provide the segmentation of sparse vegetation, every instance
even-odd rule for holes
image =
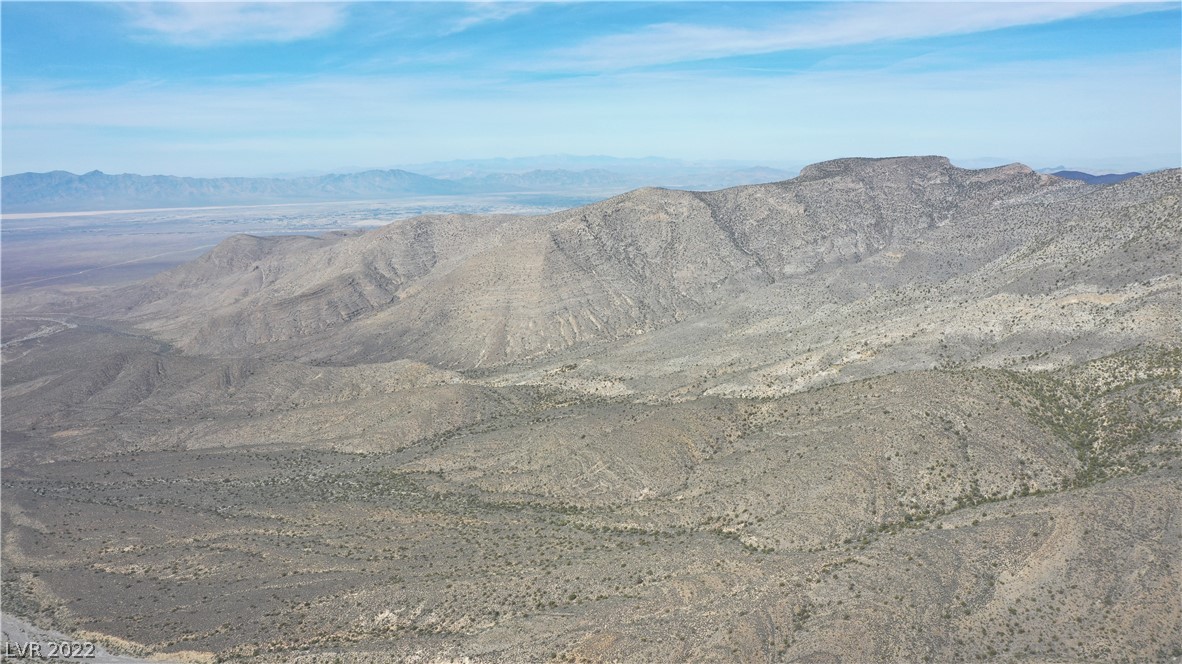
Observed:
[[[5,308],[6,339],[51,330],[4,348],[3,602],[6,611],[68,634],[106,634],[117,651],[202,654],[217,661],[664,661],[801,660],[825,653],[853,661],[1146,661],[1179,657],[1177,517],[1182,498],[1182,352],[1179,347],[1176,171],[1096,190],[1015,168],[965,172],[934,158],[824,163],[790,183],[709,193],[646,190],[544,218],[422,218],[331,241],[234,238],[204,258],[135,287],[84,297],[51,325]]]

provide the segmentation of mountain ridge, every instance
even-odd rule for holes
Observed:
[[[163,175],[109,174],[96,170],[79,175],[64,171],[4,175],[1,206],[10,213],[273,204],[277,203],[364,200],[411,196],[449,196],[540,192],[585,194],[629,190],[655,178],[644,170],[633,173],[594,167],[575,170],[564,168],[535,168],[518,171],[492,171],[472,170],[426,175],[398,168],[292,177],[230,177],[204,178]],[[665,175],[666,186],[682,189],[711,189],[791,179],[790,171],[756,166],[727,170],[684,167],[677,175]],[[1113,184],[1141,173],[1093,175],[1084,172],[1059,170],[1051,175],[1093,184]],[[821,176],[818,169],[839,168],[847,160],[837,159],[806,166],[799,174],[807,179]],[[924,157],[934,164],[952,165],[947,157]],[[491,160],[490,164],[506,166],[515,162]],[[893,159],[885,158],[856,158],[868,161]],[[633,160],[642,165],[653,160]]]
[[[407,218],[368,232],[228,238],[197,259],[130,286],[29,290],[5,299],[3,362],[3,596],[5,611],[84,639],[106,634],[158,658],[388,662],[413,660],[530,661],[1168,661],[1181,652],[1182,404],[1182,170],[1163,171],[1100,187],[1008,166],[964,170],[937,156],[820,162],[794,180],[700,192],[648,187],[549,215],[433,215]]]
[[[143,207],[174,207],[342,200],[403,194],[421,194],[436,195],[464,193],[468,191],[460,184],[395,169],[351,174],[284,179],[276,178],[197,178],[159,175],[147,176],[131,174],[109,175],[96,170],[78,176],[64,171],[12,175],[3,177],[3,208],[9,212],[64,211],[84,209],[113,209]]]
[[[1097,175],[1080,171],[1068,170],[1058,170],[1051,173],[1053,176],[1081,181],[1094,185],[1101,185],[1114,184],[1144,174],[1140,172],[1110,173]]]
[[[200,178],[163,175],[107,174],[97,170],[78,175],[65,171],[4,175],[0,202],[5,212],[14,213],[272,204],[299,202],[332,202],[422,196],[453,196],[526,193],[574,194],[613,193],[635,187],[648,177],[594,168],[580,170],[536,169],[520,172],[475,172],[445,177],[434,177],[399,169],[389,169],[286,178],[254,178],[238,177]],[[675,178],[668,184],[683,188],[704,182],[731,185],[788,177],[788,172],[758,167],[728,171],[693,173]]]
[[[656,331],[785,279],[821,284],[830,272],[854,274],[875,263],[884,250],[927,255],[910,247],[927,235],[960,234],[949,222],[972,217],[987,227],[966,230],[956,243],[976,242],[1009,215],[1034,214],[1048,204],[1091,195],[1081,184],[1038,174],[1020,165],[977,170],[958,169],[942,158],[834,160],[808,168],[796,180],[707,192],[644,188],[591,205],[539,217],[437,216],[404,220],[356,237],[298,240],[230,239],[198,262],[177,268],[90,311],[99,316],[121,306],[120,315],[191,351],[218,354],[259,345],[333,362],[416,358],[459,369],[510,363]],[[942,269],[967,274],[1017,248],[1012,241],[980,245],[983,251]],[[1051,242],[1055,225],[1044,222],[1039,228],[1013,229],[1010,237]],[[202,276],[193,270],[225,253],[236,269],[221,265]],[[185,315],[182,300],[208,304],[191,317]],[[236,244],[265,253],[236,256]],[[1120,191],[1137,192],[1137,185],[1126,183]]]

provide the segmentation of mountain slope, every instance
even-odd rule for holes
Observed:
[[[133,286],[28,296],[4,311],[2,572],[4,610],[63,633],[167,660],[324,661],[1172,661],[1182,655],[1182,280],[1182,170],[1159,172],[1100,187],[1035,173],[1020,165],[966,171],[939,157],[837,160],[809,166],[795,180],[712,192],[641,190],[542,217],[441,215],[404,220],[365,234],[229,238],[199,259]]]
[[[615,352],[646,345],[639,335],[699,335],[712,326],[726,337],[764,330],[795,346],[809,346],[836,317],[861,321],[846,328],[864,331],[844,344],[883,345],[874,327],[892,307],[923,307],[914,318],[930,366],[937,362],[935,345],[950,341],[939,322],[950,315],[976,316],[988,330],[1007,320],[1004,345],[992,363],[1027,355],[1020,339],[1044,333],[1045,317],[1024,315],[1070,296],[1085,306],[1167,306],[1176,297],[1177,271],[1167,258],[1177,245],[1178,171],[1168,171],[1097,190],[1014,166],[974,171],[955,168],[941,157],[888,160],[841,160],[808,167],[797,180],[705,193],[644,189],[582,208],[540,217],[428,217],[406,220],[356,237],[325,239],[231,238],[203,260],[179,268],[86,309],[93,315],[118,316],[197,354],[232,355],[248,350],[345,364],[411,358],[459,369],[504,365],[616,342]],[[1084,329],[1107,339],[1101,352],[1113,352],[1140,338],[1172,335],[1168,316],[1148,328],[1116,330],[1119,320],[1092,316]],[[790,355],[808,357],[803,347]]]

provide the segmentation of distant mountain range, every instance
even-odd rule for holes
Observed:
[[[1139,172],[1132,172],[1116,174],[1107,174],[1095,175],[1084,172],[1071,170],[1059,170],[1050,174],[1060,177],[1084,182],[1089,184],[1098,185],[1103,185],[1114,184],[1143,174]]]
[[[107,174],[97,170],[80,175],[64,171],[3,176],[2,211],[11,213],[160,208],[367,200],[424,196],[529,193],[606,197],[649,185],[675,189],[706,190],[786,180],[796,175],[795,171],[759,166],[743,166],[738,162],[687,162],[658,158],[626,159],[567,157],[454,161],[416,165],[431,174],[392,169],[296,177],[246,178],[242,177],[198,178],[161,175]],[[1095,185],[1113,184],[1141,174],[1135,173],[1093,175],[1075,170],[1058,170],[1050,174]],[[520,170],[534,165],[572,167]],[[599,167],[578,168],[610,164],[611,170]]]
[[[5,212],[57,211],[251,204],[310,201],[351,200],[413,194],[432,195],[466,193],[465,185],[399,170],[388,170],[339,175],[285,179],[271,178],[194,178],[158,175],[148,176],[130,174],[112,175],[94,171],[81,175],[61,171],[12,175],[3,177],[2,204]]]
[[[593,194],[600,198],[652,184],[674,188],[706,189],[783,180],[796,173],[764,167],[712,170],[708,166],[698,170],[682,168],[667,172],[663,181],[644,169],[631,174],[595,168],[581,170],[540,169],[523,172],[490,172],[472,168],[462,172],[450,171],[447,177],[437,177],[396,169],[288,178],[196,178],[159,175],[147,176],[131,174],[111,175],[96,170],[80,175],[62,171],[3,176],[2,209],[9,213],[185,207],[401,198],[411,196],[456,195],[508,193]]]

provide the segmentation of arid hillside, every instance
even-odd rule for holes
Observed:
[[[795,180],[708,192],[646,189],[546,216],[425,215],[367,232],[275,237],[233,236],[197,260],[126,287],[25,292],[5,305],[3,333],[3,610],[44,628],[102,641],[110,651],[202,661],[657,661],[945,662],[1179,661],[1182,653],[1182,171],[1162,171],[1103,186],[1038,174],[1022,165],[967,171],[940,157],[835,160],[806,167]]]

